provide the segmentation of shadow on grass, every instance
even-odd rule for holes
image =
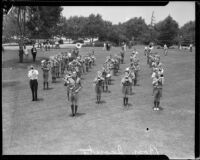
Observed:
[[[52,90],[54,88],[50,87],[48,88],[42,89],[45,90]]]
[[[20,64],[19,59],[10,59],[2,62],[2,68],[12,68],[10,67],[14,68],[27,69],[28,69],[28,68],[30,65],[39,66],[41,65],[41,61],[44,59],[48,59],[45,57],[38,57],[35,62],[31,61],[33,60],[31,59],[30,58],[26,60],[25,58],[23,61],[23,63],[21,63]]]
[[[78,117],[85,115],[87,113],[81,113],[77,112],[75,116],[71,115],[73,114],[68,115],[73,118],[74,117]]]
[[[135,95],[135,93],[133,92],[128,95]]]
[[[129,104],[128,102],[127,107],[133,107],[133,106],[130,102]]]
[[[104,91],[101,93],[111,93],[111,91],[109,90],[108,91]]]
[[[103,104],[107,102],[103,100],[102,99],[99,103],[99,104]]]
[[[8,87],[12,87],[17,85],[21,82],[19,81],[9,81],[5,82],[2,82],[2,88]]]
[[[54,82],[50,82],[53,84],[58,84],[64,82],[59,79],[61,78],[56,78],[58,79]]]
[[[87,113],[81,113],[77,112],[75,116],[75,117],[79,117],[85,115]]]
[[[44,99],[42,98],[38,98],[37,101],[44,101]]]
[[[160,106],[160,108],[159,106],[160,111],[164,110],[164,108]]]

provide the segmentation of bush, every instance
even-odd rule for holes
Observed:
[[[107,42],[99,41],[95,41],[94,43],[94,47],[104,47],[104,43],[105,43]],[[84,44],[83,47],[93,47],[92,43],[88,43],[90,44]],[[116,46],[114,47],[118,46],[116,43],[108,41],[109,44],[111,44],[111,46]]]
[[[99,41],[95,41],[94,43],[94,47],[103,47],[104,46],[104,42]],[[89,44],[83,44],[83,47],[93,47],[93,44],[91,43],[87,43]]]
[[[73,44],[80,43],[82,43],[83,45],[84,41],[82,40],[77,40],[73,42]]]
[[[94,42],[94,46],[97,47],[103,47],[104,46],[104,42],[99,41],[95,41],[97,42]]]
[[[158,44],[157,49],[163,49],[163,48],[160,44],[159,46]]]
[[[169,49],[176,49],[178,47],[174,46],[170,46]]]
[[[34,40],[29,39],[25,39],[24,42],[25,45],[32,45],[36,43],[36,41]]]

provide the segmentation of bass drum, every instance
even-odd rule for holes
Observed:
[[[76,43],[76,48],[80,49],[82,46],[82,44],[80,43]]]

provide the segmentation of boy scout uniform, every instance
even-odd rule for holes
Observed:
[[[164,82],[164,78],[161,74],[160,77],[157,72],[156,75],[153,79],[153,82],[152,83],[154,87],[154,110],[159,110],[160,99],[162,96],[162,89]]]

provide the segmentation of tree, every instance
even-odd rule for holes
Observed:
[[[182,37],[181,42],[182,40],[182,45],[188,45],[192,43],[193,44],[195,44],[195,22],[193,21],[189,21],[189,22],[183,25],[180,29],[180,33],[179,33]]]
[[[112,22],[108,21],[103,21],[103,25],[102,30],[99,35],[99,40],[103,41],[107,41],[109,38],[108,39],[109,35],[108,35],[112,29]]]
[[[5,37],[12,38],[10,37],[15,36],[19,37],[19,42],[18,40],[19,46],[19,60],[22,64],[23,60],[23,51],[24,39],[26,35],[26,23],[27,7],[25,6],[19,6],[17,7],[13,7],[12,12],[11,10],[10,15],[4,16],[3,27],[3,37]]]
[[[56,30],[55,30],[60,19],[62,10],[62,7],[58,6],[54,7],[48,6],[30,6],[29,9],[28,20],[27,25],[29,29],[30,33],[30,37],[33,38],[37,39],[44,38],[51,38],[56,32]]]
[[[64,32],[65,32],[64,34],[68,37],[73,39],[76,40],[79,38],[84,38],[88,35],[85,26],[87,22],[88,21],[86,17],[82,17],[74,16],[66,20],[65,24],[64,25]]]
[[[85,30],[87,34],[91,39],[92,37],[92,41],[93,43],[93,38],[98,37],[100,37],[98,36],[102,33],[100,32],[103,32],[104,24],[103,20],[101,16],[102,15],[97,14],[96,17],[94,14],[90,14],[88,18],[88,20],[86,24],[85,25]]]
[[[134,38],[138,41],[141,41],[142,35],[146,32],[148,28],[144,20],[144,18],[143,20],[140,16],[139,18],[135,17],[136,18],[133,18],[129,20],[123,24],[125,28],[126,32],[126,37],[130,40],[133,38],[131,37],[136,37]]]
[[[170,15],[169,16],[164,19],[164,20],[160,22],[155,25],[156,30],[158,33],[157,42],[158,44],[163,46],[165,44],[168,46],[170,46],[174,44],[175,44],[175,40],[178,34],[179,28],[178,29],[178,24],[175,20],[174,21]]]
[[[3,26],[2,30],[3,28],[2,34],[3,38],[3,42],[6,41],[4,42],[8,42],[8,40],[14,36],[18,36],[19,34],[18,27],[12,27],[17,25],[17,20],[16,16],[17,16],[13,11],[13,9],[8,15],[4,15],[3,18]]]

